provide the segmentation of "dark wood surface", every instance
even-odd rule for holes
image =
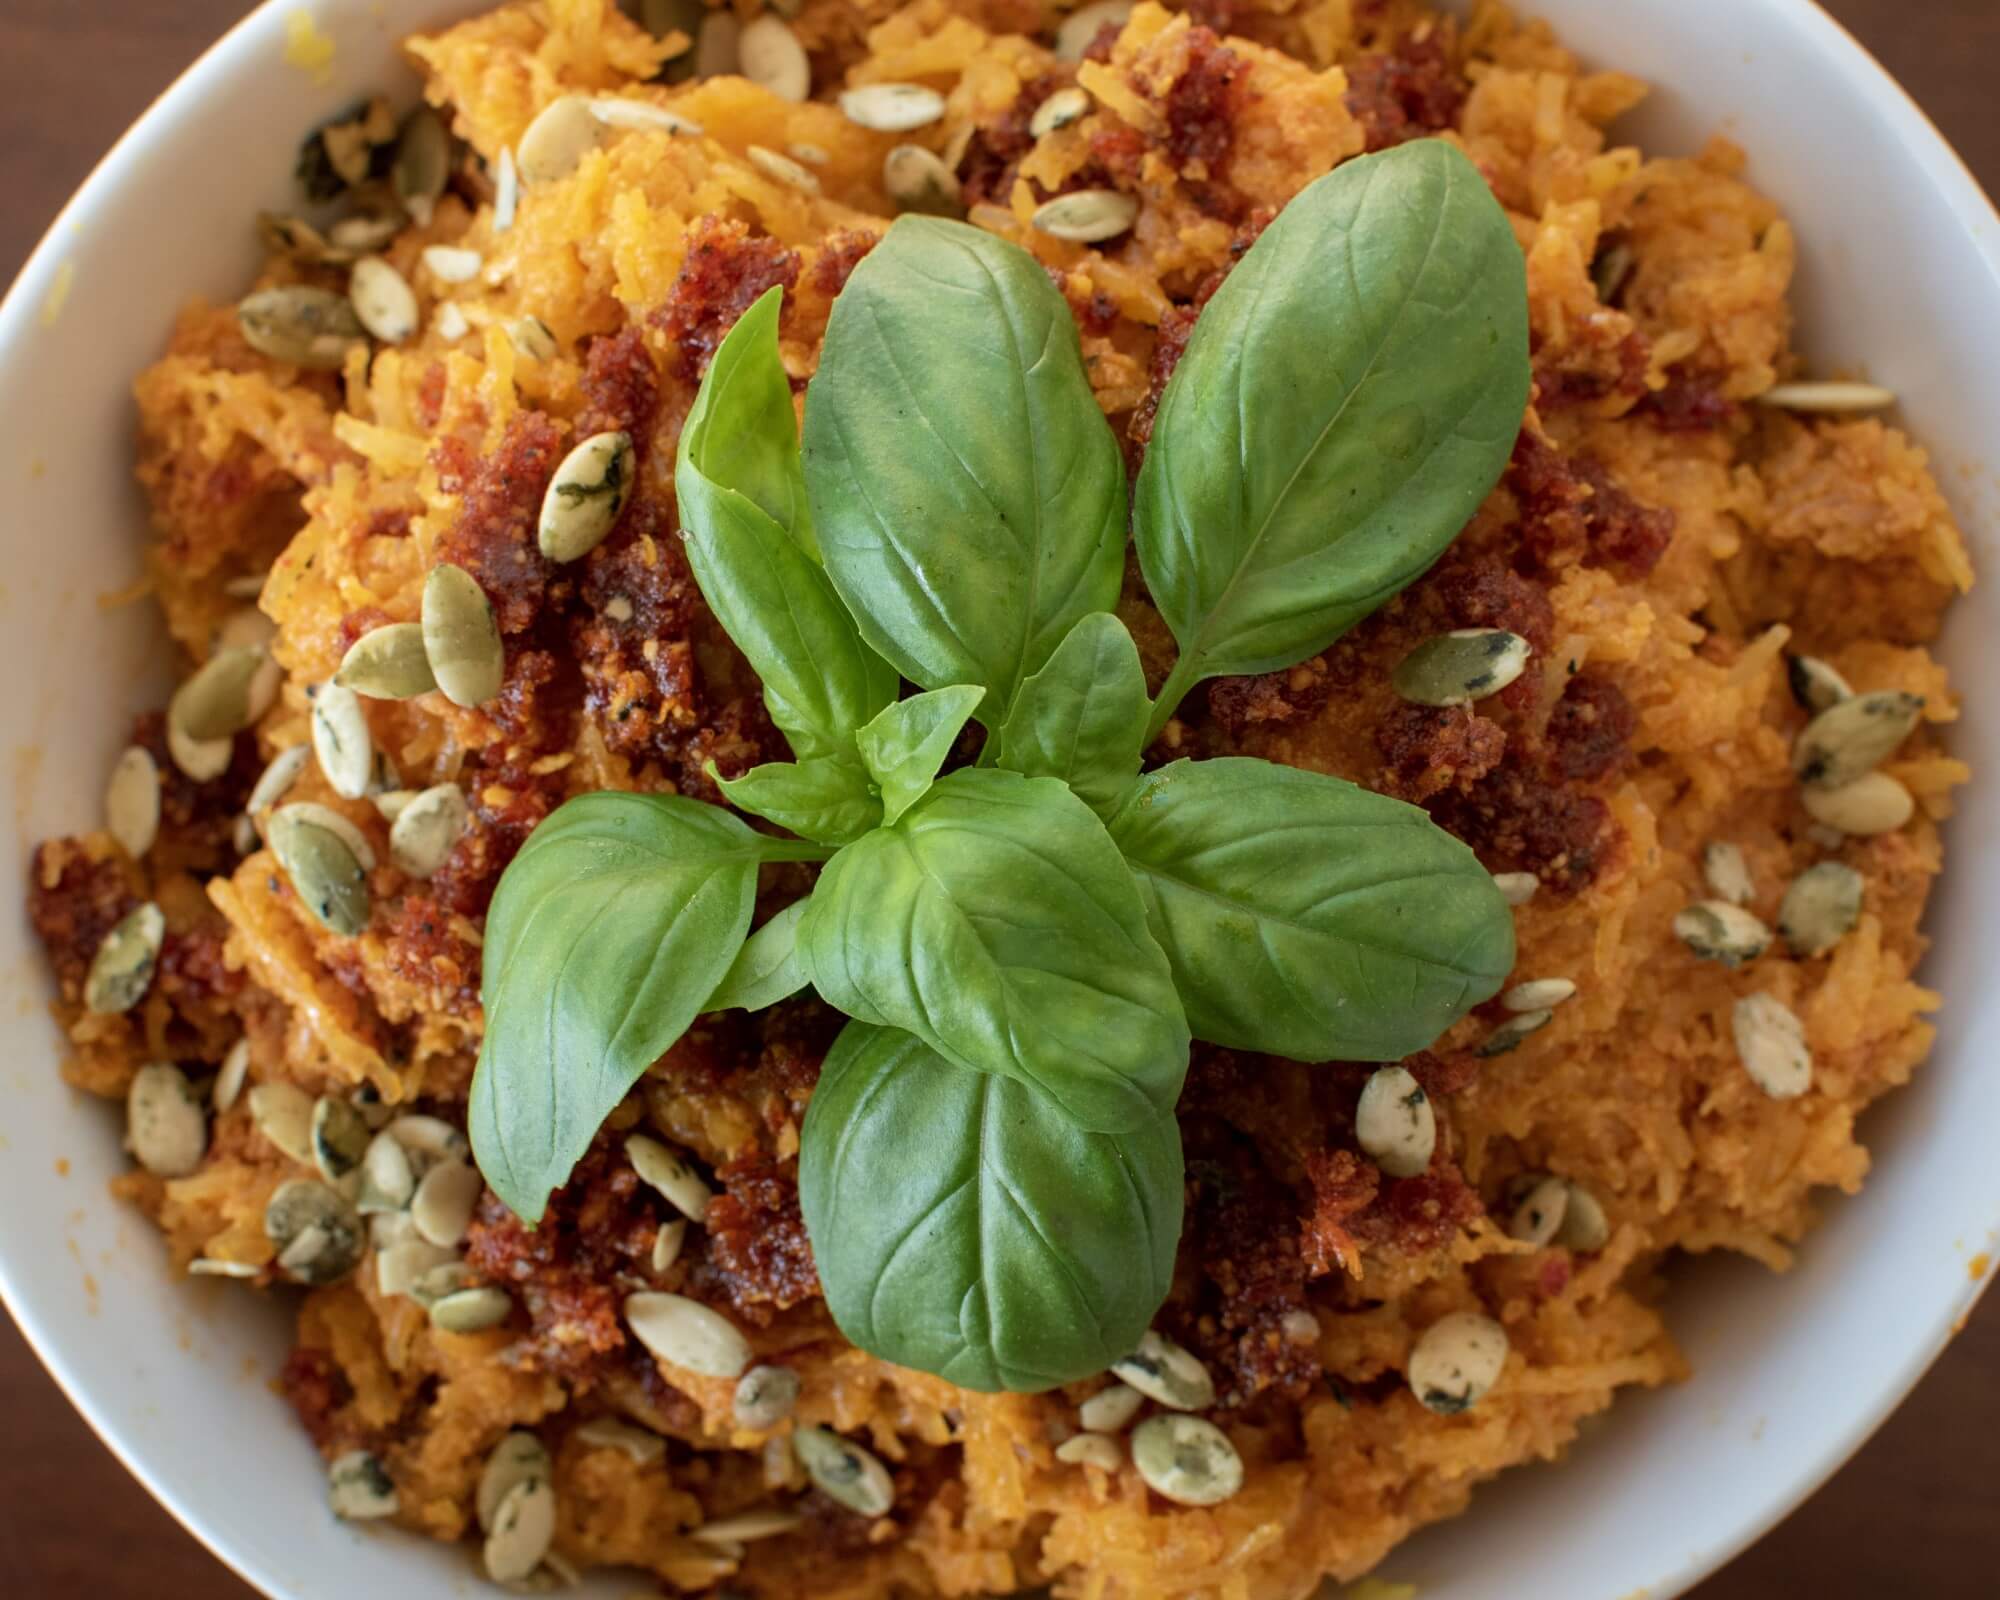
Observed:
[[[1756,1600],[1795,1595],[1821,1600],[1993,1600],[2000,1584],[2000,1297],[1989,1301],[1895,1418],[1814,1500],[1697,1593],[1697,1600]],[[246,8],[241,0],[0,0],[0,282],[9,280],[58,208],[107,146],[173,77]],[[0,1594],[28,1600],[87,1594],[94,1600],[249,1600],[250,1594],[123,1473],[39,1368],[9,1321],[0,1316],[0,1388],[10,1425],[0,1459]],[[2000,62],[2000,0],[1826,0],[1826,4],[1915,94],[1991,190],[2000,191],[2000,117],[1994,106],[1993,75]]]

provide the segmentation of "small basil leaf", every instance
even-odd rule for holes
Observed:
[[[1160,1112],[1115,1133],[1086,1131],[1049,1097],[1019,1081],[957,1067],[908,1034],[850,1022],[829,1053],[806,1115],[800,1154],[800,1200],[829,1309],[848,1340],[882,1359],[932,1373],[966,1389],[1037,1392],[1099,1373],[1135,1348],[1170,1287],[1184,1204],[1180,1139],[1174,1116]]]
[[[866,771],[855,757],[820,756],[792,763],[769,763],[752,769],[735,779],[725,779],[710,765],[709,775],[733,805],[804,837],[829,845],[844,845],[859,838],[882,822],[882,804]]]
[[[808,390],[804,429],[805,474],[826,568],[873,647],[924,689],[976,682],[990,691],[979,718],[990,727],[1005,719],[1021,680],[1038,669],[1080,616],[1112,606],[1120,590],[1126,529],[1125,471],[1121,451],[1092,394],[1071,312],[1037,260],[1018,247],[973,227],[936,218],[904,216],[860,263],[833,306],[818,371]]]
[[[690,565],[709,606],[758,674],[769,713],[800,758],[852,754],[851,734],[895,699],[901,685],[894,670],[867,646],[823,570],[758,499],[709,469],[744,467],[744,451],[731,449],[741,395],[755,395],[749,378],[760,362],[784,380],[775,349],[774,311],[760,316],[753,308],[726,337],[695,404],[702,425],[691,421],[681,434],[675,484]],[[756,493],[773,494],[760,458],[752,454],[748,468]],[[740,420],[744,433],[760,433],[757,413]],[[773,418],[760,426],[765,434],[776,426]],[[783,427],[791,427],[788,400]]]
[[[1512,913],[1472,852],[1413,807],[1327,776],[1255,760],[1178,761],[1140,779],[1111,821],[1110,831],[1137,876],[1154,931],[1169,957],[1193,1032],[1214,1043],[1307,1061],[1393,1061],[1426,1047],[1450,1024],[1498,990],[1515,961]]]
[[[1115,614],[1095,613],[1078,622],[1043,669],[1026,682],[1011,714],[997,733],[997,766],[1031,776],[1050,776],[1064,781],[1100,815],[1109,816],[1138,772],[1148,704],[1143,666],[1129,632]]]
[[[801,927],[800,944],[815,985],[829,1003],[853,1017],[911,1032],[960,1066],[1016,1077],[1046,1092],[1083,1127],[1102,1131],[1136,1127],[1174,1107],[1187,1067],[1188,1033],[1168,964],[1152,935],[1131,873],[1095,815],[1060,783],[986,769],[964,769],[944,777],[896,825],[872,832],[834,857],[822,874]]]
[[[888,707],[857,733],[856,742],[863,760],[880,788],[885,823],[892,824],[928,790],[960,732],[985,694],[980,686],[959,686],[920,693]]]
[[[729,967],[748,930],[765,842],[745,824],[718,808],[680,797],[636,795],[606,791],[570,800],[538,827],[503,876],[485,923],[483,992],[485,1031],[467,1113],[475,1156],[489,1186],[517,1215],[534,1222],[632,1084],[683,1033]]]
[[[747,939],[718,986],[701,1009],[706,1012],[733,1009],[762,1010],[806,987],[810,981],[797,949],[798,928],[808,901],[802,897],[771,917]]]
[[[1463,528],[1504,468],[1522,422],[1530,384],[1524,256],[1506,216],[1473,163],[1449,144],[1427,139],[1344,163],[1291,200],[1209,301],[1163,396],[1137,486],[1134,534],[1146,582],[1182,650],[1154,724],[1158,727],[1191,684],[1214,675],[1276,671],[1315,653],[1423,572]]]
[[[777,335],[783,290],[774,286],[753,303],[719,345],[683,427],[681,450],[707,479],[745,495],[817,560],[799,448],[798,425],[790,381],[779,357]]]

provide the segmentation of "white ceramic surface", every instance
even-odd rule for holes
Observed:
[[[284,1600],[373,1592],[418,1600],[482,1592],[465,1554],[347,1528],[326,1515],[316,1457],[267,1383],[286,1347],[285,1315],[227,1284],[171,1282],[151,1230],[104,1192],[122,1164],[113,1114],[59,1084],[41,962],[19,910],[30,843],[96,821],[104,777],[129,713],[149,698],[158,632],[137,609],[107,613],[96,599],[137,575],[143,513],[130,481],[131,383],[187,295],[231,296],[253,265],[251,213],[283,200],[300,131],[376,84],[402,82],[390,30],[476,10],[473,0],[271,0],[209,53],[114,150],[56,225],[0,310],[0,502],[13,508],[0,587],[1,739],[12,774],[14,842],[0,868],[0,1293],[42,1358],[113,1449],[191,1529],[252,1582]],[[1970,1259],[1994,1248],[2000,1225],[2000,1078],[1979,1043],[2000,1035],[2000,1006],[1980,934],[2000,896],[2000,807],[1989,777],[2000,763],[2000,697],[1973,694],[1955,748],[1989,776],[1953,827],[1951,868],[1930,919],[1939,944],[1924,976],[1950,996],[1934,1061],[1865,1125],[1878,1169],[1859,1203],[1836,1202],[1796,1272],[1781,1280],[1743,1262],[1702,1262],[1686,1271],[1670,1312],[1697,1370],[1686,1387],[1624,1401],[1559,1472],[1526,1468],[1481,1492],[1470,1515],[1423,1536],[1390,1559],[1384,1575],[1419,1582],[1426,1600],[1668,1600],[1766,1529],[1847,1457],[1923,1372],[1977,1295]],[[1531,0],[1588,58],[1642,73],[1663,87],[1628,128],[1652,149],[1690,152],[1719,127],[1752,150],[1752,177],[1786,207],[1802,242],[1798,303],[1805,346],[1826,364],[1860,368],[1900,390],[1990,577],[1953,615],[1945,651],[1962,685],[1991,684],[2000,652],[2000,486],[1982,454],[2000,437],[2000,222],[1919,111],[1857,47],[1806,0]],[[308,9],[340,45],[331,80],[318,84],[281,60],[287,13]]]

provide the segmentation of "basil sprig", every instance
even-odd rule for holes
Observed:
[[[486,932],[486,1031],[473,1097],[474,1150],[496,1194],[533,1219],[629,1086],[703,1010],[763,1007],[810,984],[852,1020],[826,1062],[801,1135],[800,1198],[831,1313],[854,1344],[970,1388],[1037,1390],[1097,1373],[1134,1346],[1169,1288],[1183,1200],[1176,1106],[1193,1037],[1305,1061],[1400,1059],[1495,992],[1513,963],[1510,913],[1472,854],[1413,808],[1324,776],[1247,760],[1179,762],[1141,777],[1141,752],[1190,686],[1215,673],[1281,669],[1316,651],[1434,561],[1493,484],[1521,419],[1528,383],[1522,261],[1503,214],[1462,155],[1419,142],[1345,165],[1294,199],[1211,301],[1163,398],[1135,501],[1140,563],[1182,654],[1151,704],[1135,645],[1116,615],[1126,511],[1121,453],[1092,395],[1068,309],[1033,258],[1000,239],[936,218],[901,218],[836,299],[799,443],[776,337],[779,290],[758,301],[722,342],[681,439],[676,481],[692,567],[711,608],[754,666],[796,758],[718,781],[732,804],[802,837],[782,840],[696,801],[605,794],[572,801],[539,829],[505,875]],[[816,889],[747,937],[760,862],[825,859]],[[972,719],[989,730],[977,763],[946,772]]]

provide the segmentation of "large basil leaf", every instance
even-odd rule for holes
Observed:
[[[755,767],[735,779],[725,779],[710,766],[709,775],[732,804],[801,836],[831,845],[842,845],[857,839],[882,822],[882,806],[869,775],[855,754],[840,756],[818,756],[792,763],[769,763]]]
[[[1049,1095],[1085,1128],[1112,1131],[1142,1126],[1154,1114],[1171,1112],[1185,1075],[1189,1035],[1166,959],[1155,942],[1130,872],[1096,816],[1060,783],[986,768],[948,774],[902,819],[841,851],[822,873],[800,931],[805,963],[822,997],[849,1016],[911,1032],[960,1066],[1021,1078]]]
[[[1182,1219],[1183,1189],[1179,1131],[1171,1113],[1158,1113],[1117,1132],[1085,1131],[1045,1094],[1012,1078],[966,1071],[905,1033],[850,1022],[828,1056],[805,1118],[799,1170],[801,1204],[830,1311],[848,1340],[883,1359],[930,1372],[971,1390],[1036,1392],[1099,1373],[1135,1348],[1169,1289]]]
[[[885,822],[893,824],[929,787],[985,692],[978,686],[958,686],[916,694],[887,708],[857,734],[857,745],[863,760],[879,786]]]
[[[1161,725],[1189,686],[1209,676],[1277,671],[1317,652],[1425,570],[1461,530],[1504,469],[1522,421],[1530,384],[1524,257],[1509,223],[1475,166],[1451,145],[1427,139],[1345,163],[1295,196],[1208,302],[1162,400],[1136,490],[1135,538],[1147,584],[1182,651],[1154,720]]]
[[[771,917],[746,940],[714,992],[701,1008],[704,1012],[734,1009],[761,1011],[806,987],[810,980],[797,949],[798,928],[808,901],[802,897]]]
[[[788,504],[787,449],[796,463],[792,409],[776,347],[776,300],[768,295],[738,322],[722,343],[680,437],[675,486],[690,564],[707,603],[760,677],[769,713],[801,759],[852,754],[852,733],[895,699],[900,686],[895,670],[866,645],[839,596],[806,547],[810,534],[804,519],[784,525],[772,513]]]
[[[996,766],[1031,776],[1050,776],[1064,781],[1099,814],[1109,816],[1138,771],[1148,704],[1143,666],[1128,630],[1114,614],[1096,613],[1079,620],[1044,668],[1025,683],[1012,711],[997,733]]]
[[[805,476],[826,568],[873,647],[924,689],[976,682],[990,691],[979,718],[991,728],[1005,719],[1021,680],[1038,670],[1079,617],[1111,606],[1119,593],[1126,528],[1125,472],[1121,452],[1091,392],[1072,314],[1038,262],[1018,247],[972,227],[935,218],[904,216],[865,257],[834,304],[817,373],[808,390],[804,429]]]
[[[1193,1033],[1215,1043],[1303,1060],[1393,1061],[1428,1046],[1450,1024],[1498,990],[1515,961],[1512,914],[1472,852],[1413,807],[1327,776],[1246,758],[1176,762],[1140,779],[1111,821],[1110,831],[1138,878],[1154,932],[1168,954]]]
[[[469,1125],[475,1156],[489,1186],[517,1215],[534,1222],[633,1082],[686,1030],[736,956],[750,923],[760,861],[782,848],[719,808],[682,798],[601,792],[570,800],[538,827],[504,874],[485,923],[483,995],[485,1033],[470,1095]]]

